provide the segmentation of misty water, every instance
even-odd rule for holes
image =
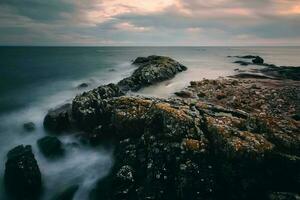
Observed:
[[[300,47],[0,47],[0,184],[0,199],[8,199],[4,193],[3,178],[7,151],[20,144],[32,145],[35,156],[41,170],[44,188],[42,199],[47,200],[60,191],[71,185],[77,184],[81,185],[74,198],[78,200],[88,199],[88,194],[98,180],[108,174],[114,162],[113,153],[113,147],[102,146],[92,147],[80,143],[76,137],[70,133],[58,136],[64,144],[66,152],[63,158],[52,160],[47,159],[40,153],[36,143],[38,139],[48,134],[44,129],[42,123],[45,115],[49,109],[71,101],[74,96],[99,85],[118,81],[130,75],[136,67],[131,65],[131,61],[139,56],[160,55],[170,56],[188,67],[187,71],[179,74],[173,79],[141,90],[137,94],[166,97],[188,85],[191,80],[200,80],[204,78],[213,78],[235,74],[234,69],[238,68],[243,69],[244,67],[232,63],[235,59],[226,56],[241,55],[258,55],[264,58],[265,62],[280,65],[300,66]],[[35,131],[27,132],[22,128],[25,122],[33,122],[37,125]],[[89,87],[83,90],[76,87],[82,83],[88,83]]]

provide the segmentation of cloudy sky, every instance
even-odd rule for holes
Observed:
[[[0,0],[0,45],[123,45],[127,46],[136,45],[152,45],[156,46],[175,45],[232,45],[300,45],[300,0]]]

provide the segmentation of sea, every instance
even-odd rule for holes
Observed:
[[[131,74],[137,68],[130,63],[139,56],[159,55],[168,56],[187,66],[188,70],[177,75],[172,79],[143,89],[135,94],[148,96],[169,97],[175,92],[189,85],[191,80],[213,79],[235,74],[235,69],[248,69],[254,66],[243,67],[233,63],[237,58],[227,56],[248,55],[258,55],[264,58],[266,63],[288,66],[300,66],[300,47],[0,47],[0,200],[9,199],[5,193],[3,180],[7,151],[18,145],[31,145],[42,174],[43,188],[42,200],[48,200],[61,191],[70,186],[79,183],[79,188],[75,195],[73,200],[83,200],[87,199],[96,182],[107,175],[114,163],[113,147],[107,146],[90,147],[84,144],[71,145],[79,141],[73,134],[59,135],[59,139],[63,142],[67,152],[61,159],[46,159],[40,152],[37,146],[37,140],[48,134],[44,129],[42,123],[47,111],[67,102],[71,102],[76,95],[103,84],[115,83]],[[23,124],[28,122],[34,122],[37,128],[31,132],[24,131]],[[77,88],[82,83],[88,83],[88,88]]]

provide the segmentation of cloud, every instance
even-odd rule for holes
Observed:
[[[8,44],[67,45],[71,44],[90,45],[218,45],[249,45],[253,44],[280,45],[300,45],[300,2],[295,0],[253,0],[249,1],[233,0],[212,0],[208,1],[200,0],[114,0],[53,0],[49,1],[35,0],[0,0],[0,44]]]
[[[148,27],[137,26],[133,24],[126,22],[121,22],[123,23],[119,23],[115,25],[115,29],[116,27],[117,29],[126,31],[141,32],[150,31],[151,29],[152,28]]]

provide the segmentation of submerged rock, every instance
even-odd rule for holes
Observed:
[[[52,158],[62,156],[64,152],[64,150],[62,146],[62,142],[56,137],[52,136],[45,136],[37,141],[38,146],[40,150],[43,154],[45,157]]]
[[[187,70],[185,66],[172,59],[168,57],[158,56],[151,56],[147,57],[139,57],[132,63],[138,66],[138,69],[135,70],[131,76],[120,81],[118,85],[122,90],[127,91],[131,90],[136,91],[143,87],[151,85],[174,77],[178,73]]]
[[[33,153],[32,154],[31,146],[28,145],[26,146],[21,145],[14,148],[8,152],[7,156],[7,160],[5,166],[5,174],[4,176],[5,186],[9,194],[17,199],[23,200],[24,199],[37,199],[40,192],[42,183],[41,178],[41,173],[39,169],[38,165]]]
[[[45,117],[43,122],[44,126],[46,129],[54,132],[58,132],[68,130],[71,126],[71,110],[72,104],[71,106],[70,102],[59,107],[50,110]]]
[[[28,123],[24,123],[23,126],[23,127],[26,131],[30,132],[34,131],[36,127],[34,123],[32,122],[26,122]]]

